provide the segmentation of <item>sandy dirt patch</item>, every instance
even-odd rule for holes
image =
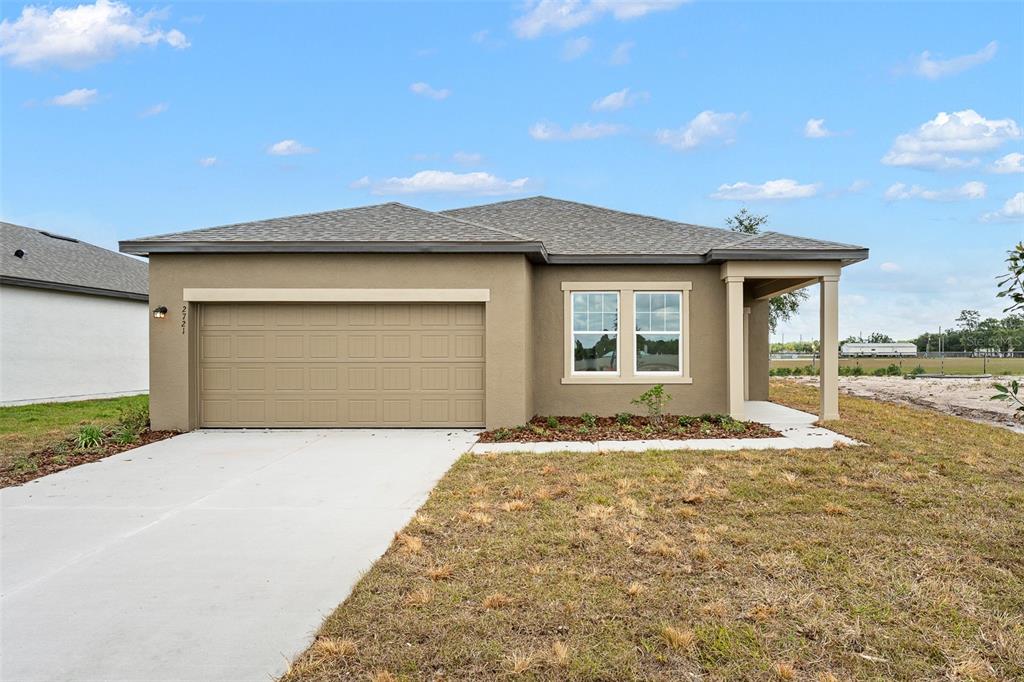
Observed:
[[[1007,384],[1015,377],[951,379],[920,378],[909,380],[899,377],[839,377],[840,391],[850,395],[897,403],[914,405],[966,418],[978,422],[997,425],[1024,434],[1024,424],[1013,419],[1013,407],[1007,402],[989,400],[996,393],[992,386],[996,382]],[[817,386],[818,377],[794,377],[796,381]],[[1024,382],[1024,376],[1016,378]]]

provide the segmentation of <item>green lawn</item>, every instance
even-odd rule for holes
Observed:
[[[877,368],[883,368],[893,364],[899,365],[904,373],[909,372],[919,365],[923,367],[927,373],[938,373],[943,370],[948,374],[981,374],[985,372],[995,375],[1009,374],[1014,375],[1024,375],[1024,358],[990,358],[986,360],[979,358],[946,358],[943,362],[938,359],[912,358],[840,358],[840,366],[861,366],[868,374]],[[770,368],[789,367],[805,367],[811,364],[808,360],[771,360]]]
[[[543,454],[462,457],[440,482],[418,514],[324,624],[314,644],[292,663],[286,682],[342,680],[490,680],[507,678],[577,680],[1024,680],[1024,436],[950,416],[841,395],[842,420],[827,425],[869,445],[829,450]],[[773,381],[772,399],[807,411],[817,409],[817,391],[793,382]]]
[[[48,403],[6,407],[0,407],[0,468],[6,468],[14,458],[31,453],[66,437],[77,431],[81,424],[95,424],[105,428],[115,425],[122,409],[129,406],[148,406],[148,395],[117,398],[57,403]]]

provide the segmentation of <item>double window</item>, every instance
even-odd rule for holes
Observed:
[[[566,374],[562,381],[569,383],[599,381],[636,383],[689,382],[685,330],[690,286],[688,282],[672,283],[623,283],[619,284],[563,283],[562,287],[566,297]]]

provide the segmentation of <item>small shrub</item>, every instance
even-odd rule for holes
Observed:
[[[678,417],[678,425],[684,429],[694,424],[698,420],[694,416],[682,415]]]
[[[885,368],[885,372],[887,376],[899,376],[903,373],[901,369],[896,363],[892,363]]]
[[[138,433],[123,425],[114,435],[114,442],[120,445],[129,445],[138,442],[139,438]]]
[[[875,377],[876,376],[882,377],[887,375],[887,371],[886,368],[885,368],[880,367],[875,369],[872,373]]]
[[[792,375],[793,371],[790,367],[780,367],[775,370],[777,376],[786,377]]]
[[[14,459],[11,465],[11,470],[15,473],[35,473],[38,469],[38,463],[35,458],[25,455],[20,455]]]
[[[746,430],[746,426],[743,422],[735,420],[731,420],[727,423],[723,423],[722,426],[727,432],[732,433],[741,433]]]
[[[620,425],[625,426],[630,424],[633,418],[633,414],[626,412],[619,412],[615,417],[615,421]]]
[[[852,376],[864,376],[864,369],[860,365],[856,365],[851,369],[850,374]]]
[[[588,427],[593,427],[596,425],[597,417],[590,413],[585,412],[581,415],[581,419],[584,425]]]
[[[121,410],[118,421],[120,431],[128,431],[137,435],[148,428],[150,416],[148,406],[144,405],[138,406],[130,406]]]
[[[701,422],[708,424],[715,425],[720,422],[720,416],[715,414],[707,413],[699,415],[698,420]]]
[[[557,430],[561,426],[556,416],[548,416],[545,421],[546,425],[549,429]]]
[[[511,430],[505,427],[501,427],[494,430],[492,436],[495,441],[504,441],[509,439],[512,434]]]
[[[529,428],[531,432],[539,436],[547,436],[548,430],[535,424],[531,424]]]
[[[797,366],[799,367],[792,368],[792,375],[795,376],[802,376],[804,372],[802,367]]]
[[[645,406],[648,412],[648,416],[652,422],[659,423],[662,421],[664,408],[672,398],[665,390],[664,385],[658,384],[653,386],[643,393],[637,398],[631,401],[632,404]]]
[[[925,373],[926,371],[922,365],[919,364],[911,370],[910,374],[917,376]]]
[[[585,424],[582,424],[577,427],[576,431],[580,434],[585,435],[591,431],[591,427]]]
[[[81,450],[90,449],[101,446],[104,434],[98,426],[94,425],[83,425],[79,430],[75,438],[76,447]]]

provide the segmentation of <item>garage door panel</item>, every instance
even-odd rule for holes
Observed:
[[[209,304],[200,308],[199,398],[200,422],[202,426],[481,426],[484,420],[484,318],[482,305],[422,304]]]

